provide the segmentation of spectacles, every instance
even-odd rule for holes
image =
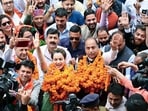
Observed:
[[[79,41],[80,39],[81,38],[70,37],[70,40],[74,40]]]
[[[2,23],[2,26],[6,26],[7,24],[10,25],[10,21],[6,21],[8,22]]]
[[[5,5],[12,4],[13,2],[14,1],[10,1],[2,3]]]

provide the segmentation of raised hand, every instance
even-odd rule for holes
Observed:
[[[16,35],[15,30],[13,30],[12,35],[11,39],[10,37],[9,46],[12,50],[16,45],[18,41],[17,42],[18,35]]]
[[[39,36],[39,32],[36,32],[35,34],[35,38],[33,38],[33,44],[35,48],[39,48],[40,44]]]
[[[129,28],[130,26],[128,14],[127,12],[123,12],[121,17],[121,21],[124,28]]]
[[[35,9],[38,2],[34,0],[31,0],[30,3],[30,4],[27,9],[27,13],[28,15],[32,15]]]
[[[87,9],[90,8],[92,8],[92,0],[87,0],[86,5]]]
[[[53,4],[52,5],[48,10],[49,15],[50,14],[54,13],[56,9],[55,8]]]
[[[112,50],[118,50],[119,40],[118,36],[114,37],[110,42],[110,47],[111,45]]]
[[[140,14],[140,10],[141,6],[138,0],[135,4],[132,5],[135,7],[137,15],[138,14]]]
[[[22,104],[27,105],[30,99],[30,91],[23,91],[21,94],[21,100]]]
[[[47,20],[49,23],[49,19],[52,21],[50,21],[51,23],[55,20],[49,18],[52,17],[52,15],[51,17],[52,13],[54,13],[56,9],[55,8],[53,4],[48,10],[45,15],[44,18],[44,19],[47,23]]]
[[[42,53],[42,52],[40,48],[40,43],[39,36],[39,32],[36,32],[35,35],[35,37],[33,41],[34,46],[36,49],[37,53],[40,63],[42,71],[46,73],[48,68],[43,54]]]
[[[29,6],[31,4],[31,0],[26,0],[26,1],[27,4],[25,5]]]
[[[102,0],[102,4],[101,5],[102,11],[106,12],[109,11],[109,10],[111,7],[113,3],[113,0]]]

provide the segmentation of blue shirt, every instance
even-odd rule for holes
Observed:
[[[60,37],[59,35],[60,40],[64,38],[69,38],[69,32],[70,28],[74,25],[72,22],[66,22],[66,27],[63,32],[60,32],[59,30],[60,35]],[[49,28],[53,28],[58,30],[57,27],[56,23],[55,23],[51,25],[45,29],[44,36],[45,38],[47,36],[47,32]]]
[[[58,45],[60,45],[67,48],[73,58],[76,58],[80,56],[85,55],[85,52],[84,41],[81,39],[79,44],[76,49],[73,49],[69,38],[65,38],[60,40],[60,44]]]
[[[84,23],[84,18],[80,12],[74,10],[73,12],[72,10],[72,12],[68,19],[69,22],[76,23],[78,25],[83,25]]]

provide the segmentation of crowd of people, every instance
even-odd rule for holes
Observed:
[[[148,111],[148,7],[148,0],[0,0],[0,7],[0,71],[0,111],[68,111],[74,111],[73,106],[81,111]],[[68,94],[75,93],[79,102],[77,104],[69,100],[67,104]],[[13,67],[7,64],[11,61],[15,62]],[[13,84],[15,80],[18,84]],[[11,77],[7,76],[10,74]]]

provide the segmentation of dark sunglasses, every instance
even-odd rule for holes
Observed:
[[[6,26],[8,24],[9,26],[11,22],[10,21],[6,21],[8,22],[2,23],[2,26]]]
[[[78,41],[81,39],[79,38],[70,37],[70,40],[74,40],[74,38],[77,42]]]

